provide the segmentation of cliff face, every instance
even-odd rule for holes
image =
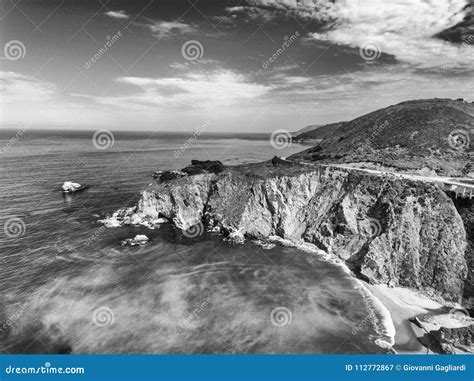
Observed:
[[[154,224],[158,218],[163,217],[173,220],[178,227],[185,229],[200,223],[238,239],[244,236],[262,239],[277,236],[296,242],[307,241],[339,257],[359,276],[372,282],[410,287],[449,301],[460,301],[467,272],[465,255],[467,248],[466,232],[461,218],[449,197],[433,185],[399,179],[393,176],[389,178],[332,168],[309,168],[281,169],[260,164],[239,168],[232,168],[218,174],[201,174],[152,185],[142,192],[138,205],[118,212],[113,216],[122,223],[137,223]]]

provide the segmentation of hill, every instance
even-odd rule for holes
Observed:
[[[290,157],[291,160],[331,163],[364,163],[413,171],[435,172],[439,174],[454,176],[473,176],[472,137],[474,126],[474,104],[462,100],[438,99],[428,99],[403,102],[365,115],[348,122],[341,122],[316,146]]]
[[[307,126],[293,134],[293,142],[306,143],[321,140],[325,138],[332,131],[337,128],[342,123],[330,123],[332,124],[320,125],[313,125]]]

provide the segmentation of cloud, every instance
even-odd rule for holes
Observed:
[[[103,97],[91,97],[99,103],[138,110],[152,106],[164,109],[178,109],[184,113],[186,110],[197,109],[210,111],[217,110],[221,107],[239,106],[250,105],[269,90],[267,86],[248,81],[244,75],[228,70],[220,70],[186,73],[178,77],[164,77],[160,78],[140,77],[120,77],[116,79],[117,83],[133,86],[137,88],[135,93],[125,96]]]
[[[136,24],[148,27],[154,35],[156,35],[159,37],[169,37],[173,35],[177,35],[195,32],[196,31],[196,27],[190,24],[185,23],[180,21],[171,21],[155,20],[151,22],[146,24]]]
[[[53,97],[57,92],[56,86],[48,82],[41,81],[33,77],[14,72],[0,71],[0,88],[2,95],[1,100],[6,103],[9,102],[27,101],[32,102],[42,101]]]
[[[107,16],[119,19],[128,19],[130,16],[126,14],[126,12],[122,10],[118,11],[111,11],[105,12],[105,16],[106,14]]]
[[[289,14],[295,17],[320,21],[325,25],[324,30],[310,34],[313,39],[359,48],[371,43],[379,46],[382,52],[392,55],[398,60],[422,68],[431,68],[435,67],[471,69],[474,58],[474,45],[460,46],[440,39],[435,36],[463,21],[471,11],[468,0],[445,0],[441,1],[421,0],[399,0],[395,1],[377,0],[341,0],[333,2],[318,0],[251,0],[252,6],[266,12],[272,7],[275,11],[275,15]]]
[[[0,121],[4,124],[18,124],[23,125],[27,123],[37,127],[42,127],[55,125],[63,127],[70,124],[74,124],[83,126],[109,122],[111,114],[101,113],[91,103],[85,104],[72,97],[50,82],[15,72],[5,71],[0,71],[0,91],[2,95],[0,99]]]
[[[234,6],[232,7],[227,7],[226,9],[231,15],[230,19],[235,19],[236,14],[246,15],[244,16],[254,20],[258,19],[262,19],[265,21],[269,21],[275,17],[275,13],[270,10],[261,7],[253,6]]]

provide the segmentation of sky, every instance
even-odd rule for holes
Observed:
[[[462,98],[474,102],[474,27],[473,6],[469,0],[160,0],[86,0],[2,0],[0,7],[0,55],[0,128],[36,128],[136,130],[148,130],[168,132],[191,131],[203,125],[210,126],[209,131],[237,132],[270,132],[280,129],[295,131],[307,125],[329,123],[352,119],[365,113],[403,101],[424,98]]]

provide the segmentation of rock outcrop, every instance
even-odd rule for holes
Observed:
[[[149,239],[146,235],[137,235],[133,238],[129,238],[121,241],[121,245],[123,246],[127,245],[132,246],[142,246],[148,243]]]
[[[432,346],[436,352],[446,354],[469,353],[473,353],[474,349],[474,324],[465,327],[449,328],[443,327],[438,330],[429,332],[435,341]]]
[[[335,168],[302,166],[291,168],[262,163],[258,164],[228,168],[219,173],[205,173],[151,185],[142,192],[137,206],[115,212],[113,219],[127,223],[134,222],[149,225],[161,218],[167,218],[180,227],[191,226],[202,221],[208,229],[214,229],[226,235],[262,239],[277,236],[296,242],[308,242],[343,259],[356,275],[368,281],[420,290],[432,297],[453,302],[461,301],[467,273],[466,259],[467,239],[463,222],[451,199],[435,185],[388,176],[381,176]]]

